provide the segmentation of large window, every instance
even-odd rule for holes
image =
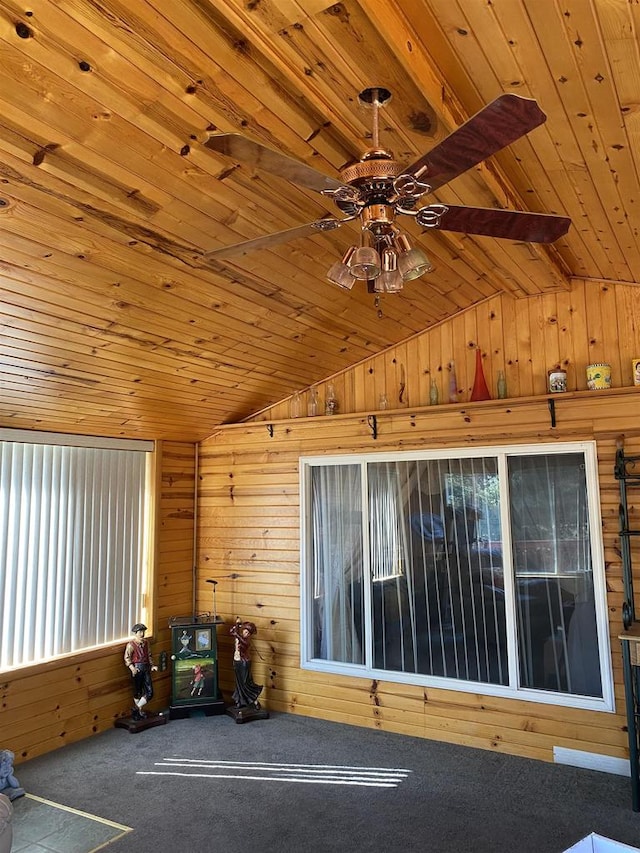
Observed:
[[[302,662],[305,667],[471,690],[608,710],[613,707],[594,445],[589,442],[440,453],[394,454],[302,459]]]
[[[121,442],[0,430],[0,596],[3,604],[0,625],[0,670],[23,666],[128,638],[132,623],[147,619],[148,543],[148,503],[151,442]]]

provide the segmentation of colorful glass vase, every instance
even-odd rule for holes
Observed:
[[[484,374],[482,360],[482,353],[479,347],[476,350],[476,365],[474,382],[470,398],[470,401],[480,401],[492,399]]]

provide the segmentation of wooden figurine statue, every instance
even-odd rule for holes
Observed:
[[[238,617],[230,630],[230,634],[234,637],[234,644],[233,663],[235,679],[235,689],[232,696],[235,707],[227,709],[227,713],[235,718],[238,723],[256,719],[266,719],[270,715],[262,709],[258,699],[264,687],[255,683],[252,678],[250,652],[251,637],[258,633],[255,624],[249,621],[243,621]]]
[[[137,721],[144,719],[147,715],[141,709],[153,698],[153,687],[151,675],[151,671],[157,671],[158,667],[154,665],[148,642],[145,637],[147,627],[140,622],[131,627],[134,638],[127,643],[124,654],[124,661],[131,673],[133,681],[134,705],[132,712],[132,718]]]

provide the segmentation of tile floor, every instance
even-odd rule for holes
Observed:
[[[105,847],[132,829],[95,816],[66,807],[30,794],[13,801],[14,812],[13,821],[13,839],[12,853],[92,853]]]

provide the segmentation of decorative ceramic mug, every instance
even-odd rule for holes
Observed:
[[[548,371],[548,390],[553,393],[564,392],[567,390],[567,374],[565,370],[559,367],[555,367]]]
[[[587,366],[586,370],[587,380],[587,386],[589,390],[598,390],[611,388],[611,365],[607,363],[594,363]]]
[[[633,384],[636,386],[640,386],[640,358],[632,359],[632,370]]]

